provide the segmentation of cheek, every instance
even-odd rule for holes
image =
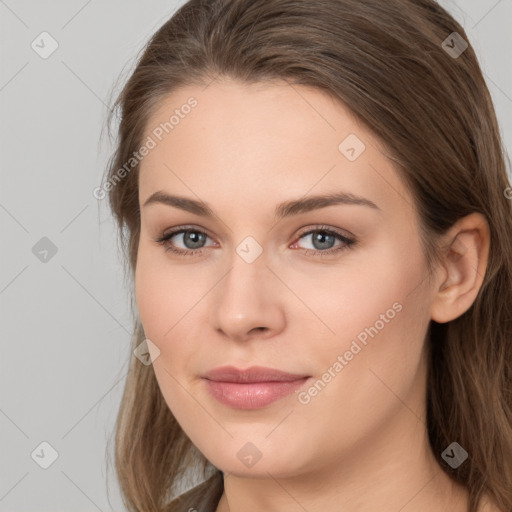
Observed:
[[[167,304],[167,301],[172,302],[172,297],[163,293],[165,287],[165,283],[162,279],[162,275],[159,276],[158,270],[152,265],[144,251],[139,250],[137,265],[135,275],[135,291],[137,307],[146,336],[151,340],[159,338],[163,327],[163,311],[173,304]]]
[[[365,414],[365,408],[371,405],[383,413],[387,408],[401,403],[396,397],[406,397],[418,377],[422,360],[425,333],[429,324],[428,294],[425,285],[425,270],[419,247],[410,247],[406,256],[395,249],[384,251],[368,265],[361,268],[361,272],[348,278],[344,284],[346,292],[337,296],[343,296],[342,303],[338,312],[331,308],[330,322],[337,334],[329,344],[329,356],[326,365],[326,369],[333,365],[339,354],[343,359],[343,368],[337,381],[326,396],[327,403],[330,399],[353,404],[352,414]]]
[[[320,275],[304,274],[300,279],[294,278],[294,292],[305,301],[315,316],[297,307],[290,324],[297,324],[297,331],[306,361],[316,361],[315,368],[321,375],[338,362],[334,371],[336,384],[328,385],[332,393],[345,396],[348,401],[355,393],[362,399],[372,399],[379,376],[389,385],[404,389],[411,384],[421,358],[425,332],[429,323],[428,295],[425,285],[425,270],[420,245],[407,242],[407,252],[397,243],[380,244],[373,250],[352,255],[338,268],[326,269],[330,274]],[[343,362],[339,361],[338,356],[342,356]]]
[[[150,333],[156,340],[171,336],[169,332],[197,299],[198,289],[197,285],[191,285],[189,272],[184,271],[180,265],[170,263],[164,248],[151,246],[148,242],[141,242],[139,246],[137,265],[135,272],[135,293],[139,314],[147,336],[151,339]]]
[[[163,249],[148,248],[141,244],[139,251],[135,277],[135,293],[138,311],[147,337],[154,340],[158,344],[171,335],[170,331],[173,327],[185,313],[184,307],[189,301],[186,296],[191,293],[190,288],[182,280],[184,279],[181,273],[166,262],[163,253]]]
[[[189,293],[179,280],[179,273],[163,263],[164,259],[151,248],[147,250],[140,246],[135,276],[135,292],[137,307],[146,338],[156,345],[160,352],[157,358],[153,360],[152,366],[164,399],[172,412],[179,418],[187,417],[191,422],[198,421],[195,417],[198,413],[197,408],[178,383],[184,382],[184,372],[190,367],[189,363],[194,352],[191,343],[180,343],[184,339],[183,334],[189,329],[187,323],[191,319],[185,314],[190,308],[188,301],[182,292]]]
[[[379,333],[389,332],[391,325],[400,326],[410,314],[413,318],[418,311],[414,304],[418,300],[417,293],[410,293],[424,281],[425,272],[419,245],[407,241],[407,251],[403,251],[401,246],[388,233],[383,239],[374,241],[372,246],[346,254],[340,263],[332,266],[313,266],[290,269],[281,269],[283,281],[289,284],[298,298],[306,305],[307,309],[299,304],[291,310],[295,315],[289,320],[291,325],[308,323],[311,331],[327,345],[332,344],[338,349],[350,344],[351,340],[359,335],[362,340],[371,338],[367,330],[376,324]]]
[[[197,319],[205,307],[205,297],[209,287],[207,279],[200,279],[197,273],[183,270],[182,266],[170,263],[162,249],[140,246],[135,276],[135,292],[137,307],[146,338],[150,339],[161,351],[154,372],[161,373],[164,368],[177,377],[196,367],[193,364],[194,355],[207,347],[198,346],[203,338],[201,334],[205,326]]]

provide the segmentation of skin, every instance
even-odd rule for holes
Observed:
[[[430,281],[420,241],[418,219],[412,198],[378,140],[353,117],[347,107],[317,89],[280,82],[249,85],[226,79],[203,87],[187,86],[168,95],[148,122],[145,138],[193,95],[199,103],[142,161],[139,179],[141,230],[136,273],[136,299],[145,334],[161,352],[152,361],[156,377],[169,409],[197,448],[225,474],[225,490],[216,511],[365,511],[407,511],[464,511],[467,506],[467,490],[453,483],[434,459],[428,441],[425,420],[426,367],[426,333],[431,318],[442,323],[458,317],[472,305],[483,281],[489,249],[489,230],[484,218],[476,213],[462,219],[445,234],[445,257]],[[372,325],[397,302],[402,307],[307,405],[299,402],[297,392],[258,410],[236,410],[218,402],[209,394],[201,377],[207,370],[229,364],[243,369],[257,364],[313,377],[300,391],[307,390],[346,352],[357,335]],[[359,205],[339,204],[276,220],[273,211],[282,202],[341,190],[372,200],[380,209]],[[155,241],[165,231],[184,225],[206,233],[201,254],[179,257]],[[162,203],[143,204],[157,190],[208,203],[216,216],[207,218]],[[322,247],[304,232],[324,226],[356,239],[357,243],[329,256],[312,255],[344,243],[336,237]],[[348,134],[354,134],[367,146],[357,159],[351,162],[337,148]],[[250,264],[236,253],[237,246],[250,235],[264,251]],[[246,467],[236,455],[248,441],[257,447],[262,457],[251,467]],[[184,250],[199,246],[179,233],[169,243]]]

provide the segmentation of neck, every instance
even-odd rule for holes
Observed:
[[[430,447],[425,419],[424,388],[418,386],[402,401],[398,400],[395,410],[389,412],[389,416],[372,431],[368,432],[340,456],[323,453],[306,468],[302,468],[293,475],[284,475],[261,472],[253,477],[242,476],[232,473],[224,473],[224,491],[216,512],[254,512],[264,510],[271,512],[307,511],[312,512],[388,512],[423,512],[427,510],[435,512],[466,512],[468,508],[467,490],[452,480],[443,470],[435,458]],[[418,407],[409,408],[406,404],[423,404]]]
[[[386,450],[382,450],[382,446],[364,449],[363,443],[346,459],[322,471],[306,472],[298,476],[282,478],[277,475],[251,479],[229,474],[224,474],[224,491],[216,512],[254,512],[264,510],[271,512],[307,511],[312,512],[337,512],[341,509],[345,512],[382,512],[393,511],[422,512],[426,510],[442,512],[465,512],[469,509],[466,489],[452,481],[435,460],[425,439],[420,450],[414,450],[413,446],[418,446],[418,440],[401,439],[399,443],[388,445]]]

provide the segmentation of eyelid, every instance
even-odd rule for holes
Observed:
[[[352,234],[349,235],[342,232],[338,228],[334,228],[330,226],[322,225],[314,225],[300,231],[295,240],[291,245],[294,246],[302,238],[316,232],[321,232],[326,233],[337,238],[341,243],[325,250],[311,249],[301,249],[307,253],[312,253],[316,256],[327,257],[336,255],[343,250],[352,248],[358,244],[358,242]]]
[[[300,239],[315,232],[324,232],[337,237],[342,243],[329,249],[324,250],[312,249],[301,249],[317,255],[324,256],[332,255],[342,250],[350,248],[358,243],[353,234],[344,234],[340,229],[325,225],[312,225],[303,229],[296,235],[295,240],[291,245],[295,245]],[[170,251],[182,256],[190,255],[200,255],[208,246],[195,249],[183,249],[174,247],[169,242],[170,239],[180,234],[184,234],[187,230],[203,234],[212,240],[214,239],[207,230],[191,225],[184,225],[171,228],[167,230],[159,237],[154,241],[165,247],[166,252]]]
[[[183,225],[177,226],[164,231],[161,236],[157,237],[154,241],[160,244],[164,244],[169,241],[169,239],[174,237],[187,231],[191,231],[200,233],[205,235],[212,240],[214,240],[214,237],[210,235],[208,231],[203,228],[191,225]],[[205,247],[197,249],[180,249],[183,251],[191,251],[198,252],[204,249]]]
[[[348,240],[355,238],[352,234],[345,230],[341,230],[327,225],[312,225],[312,226],[304,228],[298,233],[297,238],[298,239],[306,235],[316,231],[323,231],[335,234],[339,236]]]
[[[156,241],[160,240],[180,234],[187,231],[191,231],[201,233],[205,235],[210,239],[215,240],[214,236],[210,234],[209,230],[195,225],[178,225],[171,228],[165,229],[160,236]]]

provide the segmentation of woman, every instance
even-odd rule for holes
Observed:
[[[292,511],[511,511],[512,507],[512,211],[503,150],[493,105],[473,50],[462,27],[433,0],[273,0],[200,0],[187,2],[154,34],[115,104],[121,113],[118,144],[108,168],[107,191],[125,249],[137,303],[131,363],[116,429],[116,468],[126,505],[132,511]]]

